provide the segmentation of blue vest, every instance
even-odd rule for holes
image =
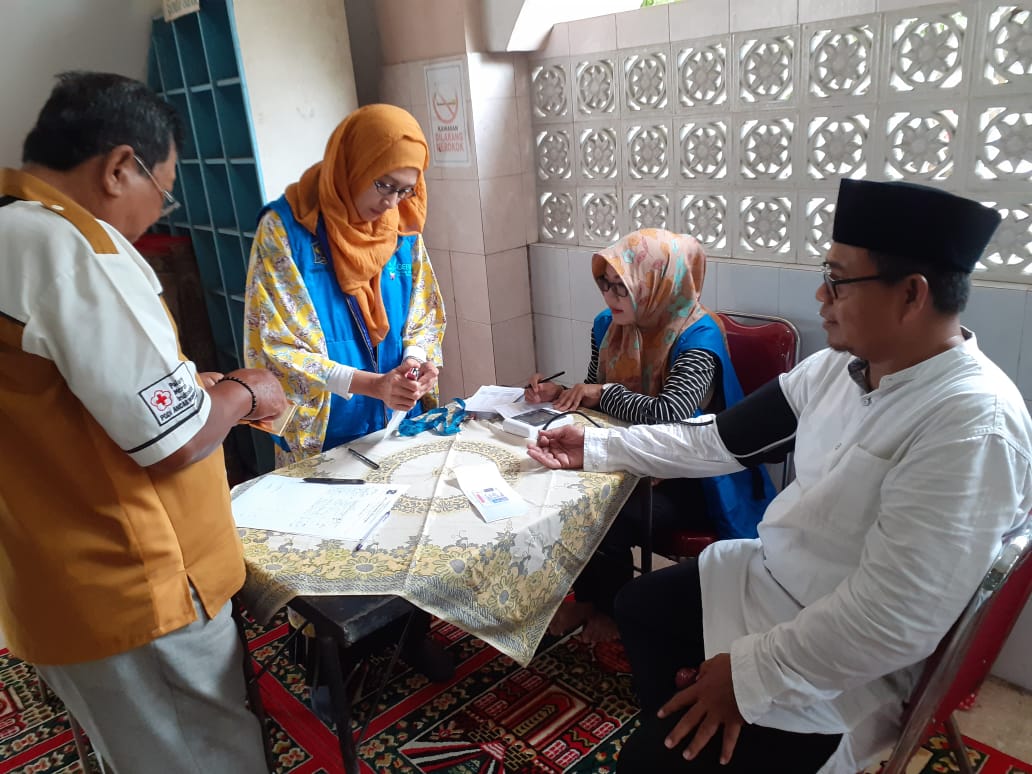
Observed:
[[[726,475],[704,478],[701,482],[706,500],[707,514],[721,538],[757,538],[757,524],[776,493],[765,468],[760,466]],[[707,314],[684,331],[671,348],[668,367],[687,349],[701,349],[711,352],[721,362],[721,384],[724,407],[728,408],[743,399],[743,392],[730,359],[721,330],[711,315]],[[600,348],[612,320],[611,310],[606,309],[596,317],[592,328],[595,342]],[[703,412],[697,409],[695,417]]]
[[[380,279],[381,292],[390,328],[386,338],[377,345],[373,345],[356,299],[342,291],[336,279],[324,224],[320,217],[316,237],[296,221],[284,196],[263,208],[260,216],[270,209],[277,213],[285,226],[293,259],[307,290],[326,343],[328,357],[336,362],[374,373],[385,373],[400,364],[403,350],[402,335],[406,324],[412,291],[412,264],[417,235],[400,236],[394,253],[383,268]],[[323,449],[327,450],[385,427],[389,417],[387,408],[381,400],[354,394],[349,401],[335,394],[331,398],[330,414]],[[418,403],[409,416],[421,413]]]

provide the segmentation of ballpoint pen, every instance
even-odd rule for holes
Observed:
[[[550,376],[540,379],[538,383],[539,384],[546,382],[549,382],[565,374],[565,371],[560,371]],[[529,389],[532,385],[528,384],[525,387]]]
[[[381,469],[377,463],[350,447],[347,447],[347,451],[352,455],[371,468],[377,470]]]
[[[343,478],[321,477],[306,477],[301,480],[306,483],[338,485],[357,485],[366,484],[365,480],[356,478]]]
[[[370,527],[353,549],[353,553],[357,552],[362,549],[363,546],[377,528],[389,517],[391,512],[387,511],[378,518]]]

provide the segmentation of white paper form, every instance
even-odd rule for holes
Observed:
[[[236,526],[312,536],[343,541],[367,540],[372,536],[370,531],[382,515],[391,509],[397,499],[407,489],[407,485],[379,484],[346,485],[308,483],[296,478],[268,474],[233,499],[232,506]]]
[[[517,387],[508,387],[493,385],[486,385],[479,388],[474,395],[465,400],[466,412],[500,413],[499,407],[523,399],[524,389]]]
[[[459,487],[484,520],[489,523],[501,519],[522,516],[527,510],[527,504],[503,478],[494,463],[489,463],[465,465],[454,468],[454,473]]]

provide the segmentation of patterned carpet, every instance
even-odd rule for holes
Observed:
[[[571,637],[538,656],[527,670],[450,625],[437,624],[433,633],[455,654],[458,667],[453,681],[435,685],[400,664],[377,707],[368,697],[356,707],[356,720],[369,725],[359,749],[364,774],[433,772],[437,774],[606,774],[615,770],[614,758],[633,727],[637,712],[626,663],[619,645],[588,646]],[[69,774],[82,771],[64,712],[36,697],[32,673],[24,663],[0,649],[0,774]],[[283,653],[261,681],[263,700],[272,719],[277,774],[342,774],[336,736],[308,710],[302,671]],[[981,774],[1032,774],[1032,767],[975,742],[976,770]],[[254,627],[248,632],[253,657],[263,663],[273,656],[288,629],[280,619],[267,629]],[[921,774],[942,774],[958,770],[950,758],[942,753],[944,739],[935,737],[926,748],[930,757]],[[388,666],[386,657],[374,659],[370,682]],[[781,762],[770,771],[785,771]]]

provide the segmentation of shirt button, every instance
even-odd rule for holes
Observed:
[[[59,212],[63,212],[65,208],[62,206],[58,204],[53,204],[49,207],[54,211]]]
[[[864,406],[869,406],[871,403],[871,398],[869,397],[865,397],[861,400]]]
[[[836,450],[840,449],[842,444],[841,443],[837,443],[834,448]]]

